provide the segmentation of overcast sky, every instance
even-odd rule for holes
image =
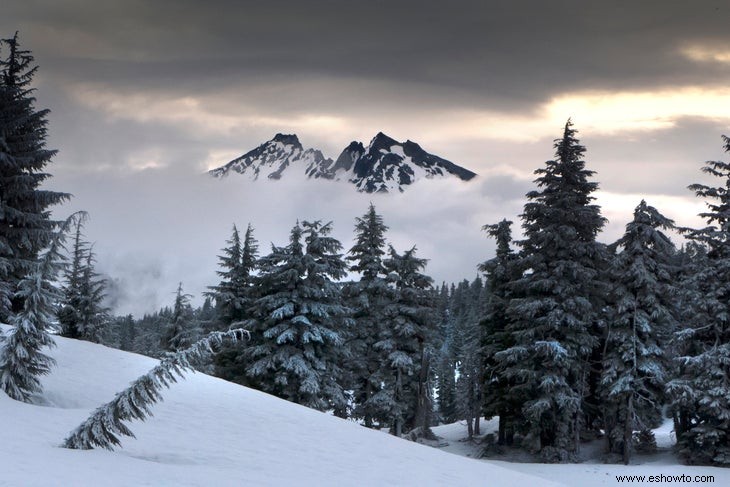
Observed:
[[[230,235],[231,225],[253,224],[264,252],[270,243],[283,244],[296,218],[334,220],[336,236],[349,247],[354,220],[372,201],[390,226],[390,239],[400,251],[417,243],[420,256],[430,259],[428,271],[439,282],[475,278],[477,264],[493,255],[493,246],[479,228],[505,217],[518,221],[526,192],[532,189],[533,171],[553,156],[552,142],[571,116],[601,189],[597,198],[610,222],[601,239],[607,243],[617,238],[642,197],[682,225],[701,225],[695,216],[703,207],[685,187],[692,182],[707,181],[698,171],[704,161],[730,157],[722,151],[721,133],[730,135],[730,9],[726,1],[451,1],[180,1],[4,0],[0,20],[0,36],[9,37],[18,29],[23,46],[32,50],[40,67],[36,80],[38,108],[51,108],[48,145],[60,152],[47,169],[54,176],[47,187],[75,194],[73,201],[54,210],[59,218],[81,208],[92,214],[86,236],[96,243],[100,269],[111,277],[118,312],[142,313],[171,302],[178,280],[195,296],[216,282],[216,255]],[[217,182],[201,175],[281,133],[296,133],[305,147],[316,147],[334,159],[351,140],[369,141],[379,130],[399,140],[413,139],[428,151],[481,174],[472,183],[424,182],[399,195],[361,195],[347,185],[294,181],[249,183],[233,177]]]

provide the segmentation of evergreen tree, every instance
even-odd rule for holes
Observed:
[[[582,424],[582,401],[588,394],[589,361],[599,342],[595,328],[600,309],[595,300],[600,293],[601,269],[606,250],[594,241],[605,221],[591,195],[599,185],[588,180],[594,173],[586,169],[583,159],[584,147],[580,145],[570,119],[565,126],[563,137],[555,141],[556,160],[546,161],[546,167],[536,171],[539,190],[529,192],[522,216],[525,239],[519,243],[522,248],[516,265],[523,276],[510,285],[514,294],[507,307],[512,346],[497,356],[509,379],[514,380],[513,392],[527,399],[521,409],[529,423],[527,429],[536,440],[545,460],[562,462],[578,451]]]
[[[98,408],[65,439],[63,446],[70,449],[91,449],[99,447],[111,450],[120,444],[120,436],[135,437],[124,421],[144,420],[151,416],[151,407],[162,400],[161,392],[162,388],[168,388],[187,372],[195,371],[193,364],[207,358],[214,353],[214,348],[220,346],[227,340],[239,341],[248,333],[242,329],[235,329],[225,332],[214,332],[182,350],[166,355],[157,366],[134,381],[128,388],[117,394],[113,400]]]
[[[676,328],[674,301],[672,261],[675,251],[673,243],[661,230],[672,230],[675,224],[643,201],[635,208],[633,221],[627,224],[625,235],[614,244],[620,251],[612,261],[610,276],[614,286],[609,314],[607,336],[603,360],[604,364],[601,384],[604,391],[604,419],[609,451],[622,454],[624,463],[629,464],[634,430],[650,430],[660,423],[663,391],[667,378],[667,365],[664,349],[669,336]]]
[[[193,312],[190,302],[191,295],[183,293],[182,281],[178,287],[170,319],[165,333],[162,339],[162,350],[175,352],[183,349],[187,347],[198,339],[200,332],[194,319]]]
[[[429,301],[432,279],[421,273],[427,263],[426,259],[416,257],[414,247],[400,255],[391,245],[388,258],[382,262],[388,275],[387,280],[393,289],[393,297],[385,309],[386,327],[382,330],[372,347],[385,358],[379,376],[383,378],[382,389],[373,396],[373,401],[388,412],[392,433],[400,437],[405,428],[421,428],[422,433],[431,436],[430,425],[432,406],[431,388],[428,374],[430,367],[430,356],[432,351],[428,348],[435,330],[435,323],[432,306]]]
[[[0,40],[0,46],[7,54],[0,59],[0,320],[7,320],[11,314],[25,309],[21,292],[16,292],[20,281],[36,271],[36,258],[41,250],[49,246],[59,223],[50,218],[49,208],[68,199],[69,194],[39,189],[41,184],[51,176],[43,171],[57,151],[45,149],[48,110],[35,110],[34,89],[29,87],[37,70],[30,51],[20,49],[17,32],[13,38]]]
[[[61,231],[55,235],[48,248],[35,263],[32,272],[18,284],[17,296],[22,299],[23,309],[11,317],[10,323],[13,327],[0,342],[0,389],[13,399],[29,402],[34,394],[41,392],[41,386],[38,377],[49,373],[55,361],[40,351],[44,347],[54,347],[55,343],[50,334],[51,330],[55,328],[55,302],[60,296],[60,292],[54,283],[64,264],[64,257],[61,252],[65,232],[71,223],[80,214],[75,214],[62,225]]]
[[[454,336],[455,332],[454,321],[451,311],[451,297],[448,287],[443,283],[438,294],[438,337],[440,338],[436,368],[436,381],[438,416],[439,420],[444,423],[455,423],[459,418],[456,405],[456,355],[454,351]]]
[[[108,319],[108,309],[102,305],[105,295],[106,282],[95,270],[95,258],[92,246],[82,239],[83,235],[82,230],[87,217],[77,220],[75,229],[72,248],[70,252],[70,265],[65,269],[63,293],[63,297],[58,314],[58,318],[62,328],[61,333],[65,337],[85,340],[100,343],[102,330]]]
[[[509,283],[519,277],[515,270],[515,255],[511,248],[511,221],[504,219],[496,224],[486,225],[482,228],[497,242],[496,256],[480,265],[479,270],[485,273],[488,300],[485,318],[482,323],[484,336],[485,385],[484,415],[489,418],[499,416],[498,444],[512,444],[516,424],[521,423],[519,406],[524,399],[512,393],[512,382],[507,376],[504,364],[497,359],[498,354],[510,348],[513,344],[510,333],[508,332],[509,322],[506,312],[510,297]]]
[[[115,321],[115,325],[119,330],[119,349],[126,351],[136,351],[136,334],[137,336],[136,327],[136,323],[132,315],[130,314],[126,316],[117,318]]]
[[[233,323],[248,319],[247,311],[253,302],[252,293],[257,256],[258,244],[253,235],[253,228],[249,223],[242,242],[235,224],[233,228],[231,239],[227,240],[228,247],[222,249],[223,255],[219,256],[221,270],[216,272],[221,278],[221,282],[216,286],[209,287],[212,291],[205,294],[215,300],[219,316],[224,326],[229,326]]]
[[[722,179],[722,186],[716,187],[696,183],[688,187],[699,197],[707,199],[708,211],[700,214],[709,224],[705,229],[685,229],[688,238],[706,248],[697,257],[693,271],[683,282],[682,302],[691,308],[684,328],[675,336],[680,345],[676,369],[677,377],[668,384],[667,390],[672,400],[678,444],[681,454],[690,463],[730,466],[730,386],[727,381],[730,376],[730,190],[730,164],[722,161],[708,161],[702,171]],[[730,138],[723,136],[725,152],[730,152]]]
[[[235,323],[244,321],[250,317],[250,309],[255,299],[255,290],[258,244],[253,235],[253,228],[249,223],[242,242],[235,224],[231,238],[227,242],[228,246],[222,250],[223,255],[219,256],[221,270],[217,272],[221,278],[221,282],[217,286],[211,287],[212,291],[206,294],[215,300],[218,319],[223,327],[236,326]],[[245,370],[248,365],[243,353],[244,348],[252,344],[237,342],[222,348],[215,358],[215,373],[218,377],[249,386]]]
[[[384,223],[381,215],[377,214],[374,206],[370,204],[367,213],[361,217],[356,218],[355,233],[355,242],[345,260],[351,262],[350,271],[360,273],[360,280],[349,284],[343,289],[348,304],[353,310],[354,327],[347,343],[351,356],[349,363],[350,383],[354,391],[355,417],[362,419],[365,427],[372,427],[377,423],[388,424],[391,418],[387,405],[380,403],[378,394],[382,388],[383,381],[381,364],[386,360],[382,352],[375,349],[374,344],[379,341],[386,325],[385,310],[391,299],[391,291],[386,280],[387,271],[383,263],[386,250],[385,232],[389,229]]]
[[[486,297],[481,279],[477,278],[470,284],[465,279],[459,287],[463,301],[456,311],[456,330],[460,337],[460,345],[457,355],[457,407],[460,412],[460,417],[466,420],[469,440],[476,434],[480,434],[480,419],[483,400],[484,363],[482,351],[483,341],[483,330],[480,324],[485,313]]]
[[[334,281],[345,276],[346,265],[338,252],[341,248],[340,242],[330,236],[331,224],[322,225],[319,221],[311,222],[304,221],[292,229],[287,247],[272,247],[272,252],[261,259],[260,296],[252,307],[253,318],[249,323],[254,343],[244,351],[249,364],[246,372],[253,384],[262,390],[293,402],[317,409],[346,408],[347,399],[339,382],[341,372],[338,367],[343,340],[338,329],[346,324],[348,310],[341,303],[340,288]]]

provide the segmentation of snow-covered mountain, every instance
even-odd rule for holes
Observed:
[[[413,141],[399,142],[380,132],[371,141],[367,147],[361,142],[353,141],[346,147],[335,161],[324,157],[320,150],[303,148],[296,135],[277,134],[273,139],[220,167],[209,171],[212,176],[221,177],[234,172],[245,175],[254,180],[260,178],[279,179],[288,171],[302,173],[308,178],[344,181],[354,184],[358,191],[371,193],[378,192],[404,191],[405,187],[420,179],[453,176],[465,181],[471,180],[476,174],[449,161],[429,153]]]

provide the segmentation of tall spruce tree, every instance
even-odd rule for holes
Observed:
[[[684,229],[688,238],[706,249],[706,254],[699,252],[691,273],[683,281],[682,303],[692,308],[684,327],[676,336],[679,346],[679,356],[676,362],[676,378],[668,384],[667,391],[671,398],[678,444],[681,454],[689,463],[730,466],[730,353],[730,164],[722,161],[708,161],[702,171],[721,179],[723,185],[716,187],[696,183],[688,187],[698,196],[707,200],[708,211],[699,214],[709,225],[701,229]],[[723,136],[725,152],[730,152],[730,138]]]
[[[65,269],[63,294],[58,315],[62,336],[100,343],[102,330],[108,319],[108,309],[104,307],[102,303],[105,297],[106,282],[95,270],[95,258],[92,246],[83,239],[83,226],[87,218],[79,218],[76,224],[72,247],[70,251],[70,265]]]
[[[229,245],[222,249],[223,255],[219,256],[219,265],[222,269],[216,272],[221,278],[221,282],[216,286],[210,286],[211,291],[205,294],[215,300],[219,318],[225,327],[248,318],[247,312],[253,301],[252,292],[256,267],[258,244],[253,234],[253,227],[249,223],[242,241],[238,230],[234,224],[231,238],[225,242]]]
[[[192,307],[189,300],[192,296],[183,292],[182,282],[180,281],[176,294],[171,316],[161,342],[162,349],[169,352],[176,352],[186,348],[199,339],[201,332],[194,319]]]
[[[373,427],[377,423],[387,424],[391,418],[386,405],[378,400],[384,379],[381,375],[382,369],[380,365],[385,361],[384,354],[373,346],[379,340],[386,325],[385,310],[391,299],[391,291],[386,280],[387,271],[383,263],[386,252],[386,243],[385,234],[388,229],[382,218],[371,203],[366,214],[356,219],[355,232],[355,242],[345,260],[351,262],[350,271],[360,273],[360,280],[345,286],[343,292],[348,304],[353,310],[354,326],[346,344],[352,357],[349,363],[350,383],[354,393],[355,410],[353,415],[363,420],[365,427]]]
[[[437,301],[438,305],[438,352],[436,362],[436,381],[438,420],[444,423],[453,423],[459,419],[456,403],[456,360],[454,351],[455,335],[454,319],[451,310],[451,296],[448,288],[444,282],[439,291]]]
[[[48,248],[36,261],[31,272],[19,283],[17,294],[23,301],[23,309],[11,317],[10,323],[12,327],[8,334],[0,340],[0,389],[13,399],[30,402],[33,396],[41,391],[39,376],[48,374],[55,361],[41,351],[45,347],[54,347],[55,343],[50,332],[56,328],[55,323],[56,301],[62,296],[55,282],[64,264],[65,257],[62,252],[65,233],[73,222],[81,214],[73,214],[61,227],[60,231],[54,235]]]
[[[57,151],[46,149],[47,123],[48,110],[36,110],[34,92],[30,86],[37,69],[30,51],[21,49],[17,32],[12,38],[0,40],[0,136],[0,320],[7,320],[12,313],[24,309],[23,297],[16,293],[19,282],[35,270],[38,253],[49,245],[60,222],[51,219],[49,208],[68,199],[69,194],[39,189],[42,183],[51,176],[43,171]]]
[[[290,234],[289,244],[284,247],[272,247],[271,253],[261,259],[260,294],[252,308],[253,317],[247,327],[252,332],[253,344],[245,350],[249,365],[246,371],[253,384],[262,390],[293,402],[320,410],[346,407],[347,399],[339,381],[341,374],[339,368],[342,340],[340,328],[347,325],[347,309],[341,303],[340,289],[335,281],[345,276],[346,265],[339,252],[342,247],[339,241],[330,236],[331,225],[305,221],[295,225]]]
[[[664,389],[667,379],[667,361],[665,351],[669,336],[676,330],[675,292],[672,284],[675,273],[673,267],[675,248],[672,242],[662,231],[674,229],[674,222],[660,214],[656,209],[642,200],[634,211],[634,218],[626,227],[625,235],[614,244],[620,251],[612,261],[610,275],[614,287],[611,294],[601,382],[604,393],[604,422],[609,451],[621,454],[625,465],[630,462],[634,430],[650,430],[660,423]]]
[[[219,256],[219,265],[221,269],[217,272],[221,279],[220,283],[216,286],[210,287],[211,291],[205,294],[214,299],[220,327],[227,328],[250,318],[250,309],[255,299],[258,243],[254,237],[254,229],[249,223],[242,240],[238,230],[234,224],[231,238],[225,243],[229,245],[222,250],[223,254]],[[214,361],[216,375],[224,379],[249,386],[246,376],[247,361],[244,355],[244,349],[253,343],[236,342],[224,346],[216,355]]]
[[[399,436],[407,429],[420,428],[420,433],[431,437],[430,425],[432,406],[431,387],[429,377],[431,350],[436,321],[430,298],[431,278],[420,272],[426,267],[427,259],[417,258],[415,246],[401,255],[390,245],[389,257],[382,262],[388,275],[386,280],[392,287],[392,298],[384,310],[386,319],[385,325],[372,347],[386,358],[381,364],[382,388],[372,399],[388,412],[392,434]]]
[[[511,248],[511,221],[504,219],[497,224],[485,225],[483,228],[489,236],[495,239],[497,244],[495,257],[481,264],[478,269],[485,273],[487,294],[486,313],[482,322],[484,338],[483,353],[485,370],[484,415],[489,418],[499,416],[498,436],[497,441],[499,445],[512,444],[516,425],[520,422],[520,409],[523,399],[516,394],[512,394],[512,382],[507,376],[504,364],[497,359],[497,354],[509,349],[513,344],[510,333],[508,332],[509,322],[506,312],[510,297],[509,284],[518,277],[515,268],[515,254]]]
[[[601,260],[606,251],[594,240],[605,222],[591,194],[599,187],[588,179],[595,173],[586,169],[583,157],[585,150],[576,137],[576,131],[568,119],[562,138],[555,140],[556,160],[546,161],[546,167],[536,170],[538,190],[529,192],[522,216],[525,239],[519,242],[521,250],[517,264],[522,276],[511,284],[514,295],[506,310],[513,345],[498,356],[508,378],[515,381],[512,390],[526,398],[522,410],[528,422],[528,431],[540,443],[536,445],[546,461],[565,461],[578,451],[582,424],[582,401],[588,394],[589,360],[599,343],[595,328],[600,310],[593,300],[599,293]]]

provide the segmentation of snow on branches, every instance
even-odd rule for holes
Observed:
[[[113,400],[95,410],[89,418],[73,431],[63,444],[64,448],[77,449],[91,449],[99,447],[111,450],[120,444],[120,436],[136,437],[123,421],[144,420],[152,416],[151,406],[162,401],[161,390],[169,387],[187,372],[194,371],[192,364],[214,353],[214,347],[222,345],[227,340],[238,341],[248,335],[248,331],[240,328],[222,332],[213,332],[184,350],[166,355],[157,366],[137,379],[125,390],[117,394]]]

